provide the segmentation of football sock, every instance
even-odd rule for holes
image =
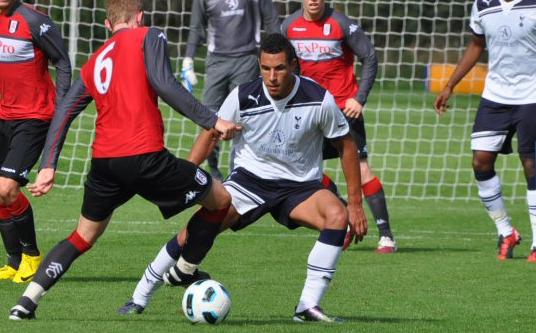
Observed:
[[[162,275],[170,269],[177,261],[180,256],[181,248],[177,240],[177,235],[176,235],[165,245],[164,245],[155,258],[147,267],[143,276],[138,283],[132,298],[135,303],[144,307],[147,307],[154,293],[163,283]]]
[[[536,190],[528,190],[527,193],[527,201],[528,205],[529,215],[532,231],[532,244],[531,248],[536,248]]]
[[[41,264],[34,278],[32,283],[26,290],[23,295],[23,297],[27,297],[37,304],[44,293],[50,289],[63,275],[67,271],[71,265],[79,256],[87,251],[91,248],[91,245],[84,240],[75,230],[68,238],[60,242],[50,251]],[[33,285],[33,283],[37,284],[40,288]]]
[[[325,229],[320,235],[309,255],[307,265],[307,276],[296,312],[301,312],[312,307],[319,305],[327,290],[330,282],[335,272],[337,263],[341,253],[346,230],[341,230]]]
[[[512,234],[513,230],[511,223],[511,219],[506,210],[503,199],[500,180],[498,176],[496,175],[487,180],[477,180],[477,183],[479,196],[487,211],[491,219],[495,222],[497,229],[499,235],[506,237]]]
[[[389,220],[389,216],[384,192],[383,187],[380,181],[376,176],[372,180],[366,183],[362,186],[363,193],[369,207],[376,222],[380,237],[385,236],[390,237],[392,240],[393,236],[390,227]]]
[[[34,219],[32,207],[29,204],[26,209],[19,215],[14,215],[13,220],[18,231],[21,245],[22,245],[22,252],[28,255],[33,256],[39,256],[40,252],[38,249],[35,230],[34,223]]]
[[[204,208],[200,208],[192,217],[187,225],[188,235],[188,239],[183,248],[181,259],[184,259],[187,263],[197,265],[202,261],[212,246],[215,239],[219,232],[221,225],[221,223],[227,214],[228,208],[221,210],[210,211]],[[178,267],[183,273],[188,273],[179,267]]]
[[[0,232],[7,255],[7,264],[18,271],[21,260],[22,252],[22,246],[19,240],[19,236],[14,222],[10,219],[0,219]],[[0,215],[4,208],[0,205]]]

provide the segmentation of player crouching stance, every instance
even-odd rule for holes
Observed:
[[[360,239],[367,233],[367,223],[362,206],[359,161],[356,146],[349,133],[349,125],[329,92],[311,80],[292,74],[297,63],[294,51],[289,41],[280,34],[270,34],[262,41],[259,62],[262,77],[234,89],[226,99],[218,114],[221,118],[242,124],[244,130],[234,138],[234,168],[224,183],[225,189],[231,194],[232,203],[225,215],[200,210],[193,216],[179,237],[174,237],[164,246],[155,259],[147,268],[134,293],[132,299],[118,311],[123,314],[141,313],[147,305],[151,296],[163,280],[172,285],[187,285],[189,281],[184,281],[183,276],[194,272],[211,247],[218,233],[228,228],[237,231],[255,222],[269,212],[277,222],[291,229],[303,226],[319,230],[320,235],[308,257],[307,276],[300,300],[295,311],[294,320],[332,322],[337,320],[326,315],[320,307],[320,303],[335,272],[337,263],[341,253],[348,223]],[[347,209],[335,194],[322,186],[322,143],[324,137],[329,138],[340,153],[342,166],[348,187],[348,205]],[[194,163],[201,163],[211,150],[212,132],[204,131],[197,140],[190,157]]]
[[[158,96],[202,127],[216,129],[224,139],[231,138],[238,128],[234,124],[221,119],[201,104],[175,80],[170,66],[165,35],[159,29],[142,27],[143,14],[140,0],[110,0],[107,4],[107,15],[106,26],[114,34],[89,60],[82,68],[81,77],[73,85],[57,109],[48,132],[40,170],[36,183],[29,188],[33,195],[38,196],[45,194],[52,188],[59,153],[72,120],[94,99],[97,107],[97,121],[91,168],[86,181],[81,215],[76,230],[52,249],[39,267],[35,277],[11,311],[9,318],[13,320],[35,319],[35,310],[41,298],[65,273],[76,259],[91,248],[105,230],[115,209],[125,203],[136,194],[157,205],[165,218],[169,218],[198,203],[204,207],[201,211],[207,214],[228,207],[231,199],[221,184],[212,180],[208,174],[190,162],[176,158],[164,148],[162,117],[157,104]],[[196,271],[191,271],[184,279],[196,280],[205,276]]]

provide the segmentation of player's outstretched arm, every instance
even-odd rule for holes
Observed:
[[[160,30],[155,28],[150,28],[145,38],[144,45],[144,58],[147,77],[151,86],[159,97],[175,110],[205,129],[214,128],[218,119],[216,115],[200,102],[178,82],[173,73],[167,48],[168,47],[166,35]]]
[[[339,152],[343,171],[346,180],[348,192],[348,204],[347,208],[349,213],[350,221],[350,227],[349,236],[345,241],[344,248],[348,247],[354,237],[356,242],[363,239],[368,230],[368,222],[365,215],[362,203],[361,179],[358,153],[358,149],[353,140],[350,134],[346,135],[332,142]]]
[[[56,107],[54,115],[49,128],[43,150],[39,169],[51,168],[55,170],[57,166],[58,159],[72,121],[83,111],[92,100],[92,98],[89,94],[86,87],[81,79],[77,79],[73,84],[65,96]]]
[[[46,168],[40,170],[38,174],[35,182],[27,187],[30,193],[35,197],[39,197],[43,195],[48,193],[52,188],[54,183],[55,174],[55,170],[52,168]]]
[[[463,55],[447,84],[436,98],[434,104],[434,108],[437,114],[440,115],[444,114],[448,108],[448,101],[455,87],[474,66],[480,58],[486,46],[485,38],[482,36],[474,35],[472,39],[467,46]]]

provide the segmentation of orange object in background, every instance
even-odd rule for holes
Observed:
[[[481,94],[484,88],[485,80],[488,70],[487,65],[477,64],[471,70],[457,85],[454,90],[455,93],[470,94]],[[457,66],[454,64],[440,64],[432,63],[427,66],[427,74],[426,83],[428,91],[435,93],[439,93],[445,86]]]

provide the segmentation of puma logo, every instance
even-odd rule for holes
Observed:
[[[250,95],[248,95],[248,99],[255,101],[255,102],[258,107],[259,103],[260,94],[255,98],[254,96]]]

